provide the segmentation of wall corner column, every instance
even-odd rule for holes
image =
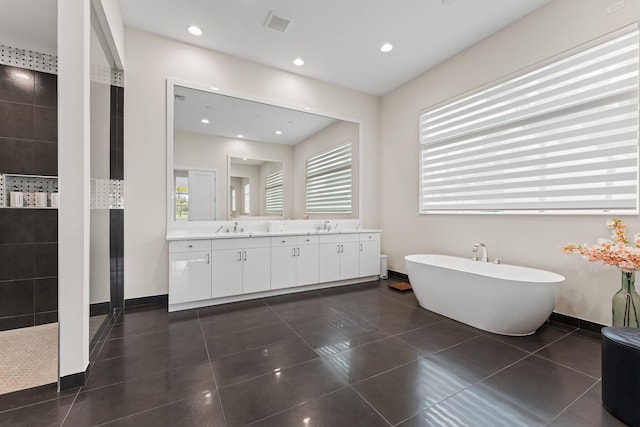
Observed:
[[[86,0],[58,0],[58,160],[60,203],[59,212],[59,248],[58,252],[59,276],[59,386],[61,390],[83,385],[89,361],[89,301],[90,175],[90,3]]]

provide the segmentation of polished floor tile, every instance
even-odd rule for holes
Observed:
[[[187,426],[326,426],[330,427],[425,426],[621,426],[601,405],[599,336],[557,323],[544,324],[535,334],[525,337],[509,337],[483,332],[416,306],[413,293],[400,294],[387,288],[388,281],[382,281],[172,313],[163,308],[146,307],[129,309],[117,318],[91,358],[92,362],[87,384],[81,389],[57,394],[55,384],[26,391],[0,395],[0,426],[48,425],[81,426],[107,425],[116,426],[176,425]]]
[[[308,400],[313,399],[342,388],[345,384],[336,377],[318,358],[311,361],[226,387],[220,389],[221,399],[229,427],[242,426],[293,407]]]
[[[409,418],[471,385],[471,382],[448,371],[435,361],[423,358],[356,384],[353,388],[368,402],[388,421],[393,425]]]
[[[101,425],[107,427],[122,427],[161,426],[184,426],[213,427],[227,427],[219,397],[217,391],[207,391],[192,397],[148,410],[111,422]]]
[[[408,345],[403,343],[394,337],[371,343],[334,355],[323,358],[323,360],[337,376],[350,384],[358,382],[405,364],[417,359],[418,355],[417,351]]]
[[[261,420],[250,426],[255,427],[295,427],[299,426],[310,427],[351,427],[355,426],[378,427],[388,427],[389,425],[383,418],[350,388],[346,387],[316,400],[310,401],[287,411]]]
[[[593,378],[536,356],[532,355],[489,378],[483,381],[482,384],[537,416],[548,422],[584,393],[597,381]]]
[[[480,332],[464,326],[459,323],[447,320],[434,324],[416,329],[412,331],[398,335],[398,338],[416,348],[424,355],[437,352],[461,343],[472,338],[479,336]]]
[[[222,387],[265,374],[272,373],[277,369],[282,369],[320,357],[299,337],[286,340],[220,358],[213,361],[213,368],[218,386]]]
[[[482,426],[491,427],[529,427],[542,426],[546,424],[543,420],[530,413],[499,395],[494,393],[480,385],[475,385],[433,406],[399,425],[399,427],[478,427]]]

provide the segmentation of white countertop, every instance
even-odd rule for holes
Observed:
[[[326,235],[349,234],[376,233],[381,233],[383,230],[367,229],[355,229],[333,230],[327,231],[323,230],[303,231],[286,231],[270,232],[260,231],[228,232],[224,231],[217,233],[210,230],[186,230],[176,229],[167,231],[166,240],[170,241],[177,240],[223,239],[238,238],[276,237],[281,236],[308,235]]]

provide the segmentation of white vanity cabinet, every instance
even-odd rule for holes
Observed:
[[[185,240],[183,241],[174,241],[170,242],[170,277],[169,304],[174,304],[201,300],[211,298],[211,280],[212,276],[211,251],[211,240]]]
[[[380,274],[380,249],[381,251],[380,233],[363,233],[359,235],[360,240],[359,247],[360,254],[359,257],[360,276],[371,276]]]
[[[270,291],[271,251],[269,238],[241,238],[231,239],[211,240],[212,250],[212,267],[211,298],[216,298],[265,291]]]
[[[280,289],[311,284],[319,282],[319,257],[318,236],[304,235],[294,236],[275,237],[271,238],[271,289]]]
[[[327,282],[355,278],[360,276],[360,267],[359,234],[330,234],[330,235],[319,235],[319,260],[320,272],[319,276],[320,282]]]

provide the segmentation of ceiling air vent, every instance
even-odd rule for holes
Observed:
[[[184,95],[180,95],[176,94],[174,95],[175,101],[185,102],[183,101],[185,101],[185,97]]]
[[[281,32],[285,32],[288,28],[291,22],[291,21],[276,15],[273,11],[270,11],[265,19],[264,26],[271,29]]]

